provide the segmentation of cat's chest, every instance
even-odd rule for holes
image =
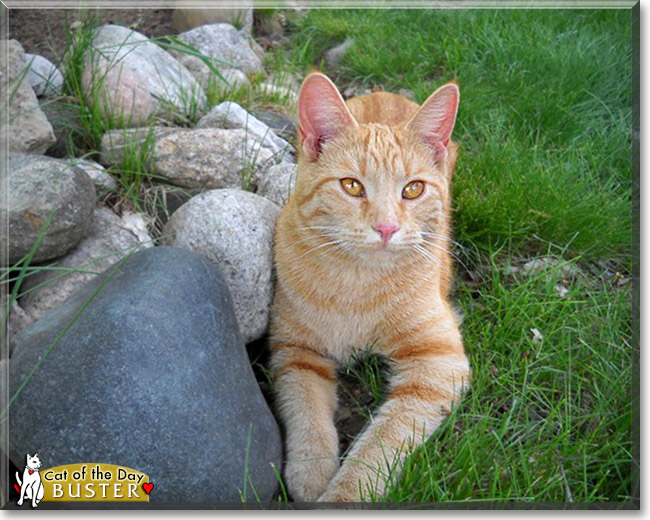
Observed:
[[[403,294],[399,295],[387,280],[369,280],[346,273],[342,273],[338,277],[327,280],[322,278],[314,279],[308,284],[290,284],[288,291],[294,308],[299,310],[300,319],[303,325],[316,335],[320,346],[325,348],[332,356],[342,361],[346,360],[354,353],[375,345],[384,334],[386,317],[395,313],[396,300],[402,300]]]
[[[373,344],[377,338],[377,329],[381,314],[375,310],[360,312],[333,310],[311,309],[305,313],[305,317],[309,322],[310,328],[318,335],[321,346],[325,347],[332,356],[343,361],[350,357],[354,353],[365,349]]]

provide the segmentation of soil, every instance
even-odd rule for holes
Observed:
[[[124,9],[93,9],[85,11],[80,11],[76,9],[13,9],[9,11],[8,19],[9,31],[8,37],[19,41],[27,53],[42,55],[54,63],[60,62],[66,46],[66,30],[76,21],[96,18],[99,24],[116,24],[126,26],[138,31],[151,38],[160,37],[175,34],[171,24],[172,9]]]

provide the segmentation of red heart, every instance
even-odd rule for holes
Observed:
[[[152,483],[144,483],[142,484],[143,488],[147,494],[148,496],[155,485]]]
[[[15,489],[17,493],[20,493],[21,488],[16,482],[14,485],[14,489]]]
[[[33,470],[29,470],[29,473],[30,475],[34,473],[34,471]]]

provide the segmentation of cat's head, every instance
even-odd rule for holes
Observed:
[[[36,469],[40,468],[42,464],[39,458],[37,453],[36,453],[32,456],[29,454],[26,455],[26,465],[31,468]]]
[[[348,108],[334,84],[324,75],[315,72],[305,79],[299,98],[301,148],[299,162],[299,174],[294,198],[305,227],[332,243],[330,247],[364,259],[377,259],[390,262],[406,254],[431,255],[434,243],[446,240],[451,176],[455,160],[456,146],[451,139],[459,101],[459,89],[453,82],[439,87],[419,108],[404,99],[404,107],[409,116],[396,126],[377,123],[359,123]]]

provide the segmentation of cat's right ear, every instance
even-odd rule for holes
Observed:
[[[350,113],[339,91],[329,78],[320,73],[311,73],[303,82],[299,96],[299,114],[300,124],[299,128],[302,148],[309,161],[315,161],[321,153],[322,145],[325,141],[340,134],[349,125],[357,126],[357,122]]]

